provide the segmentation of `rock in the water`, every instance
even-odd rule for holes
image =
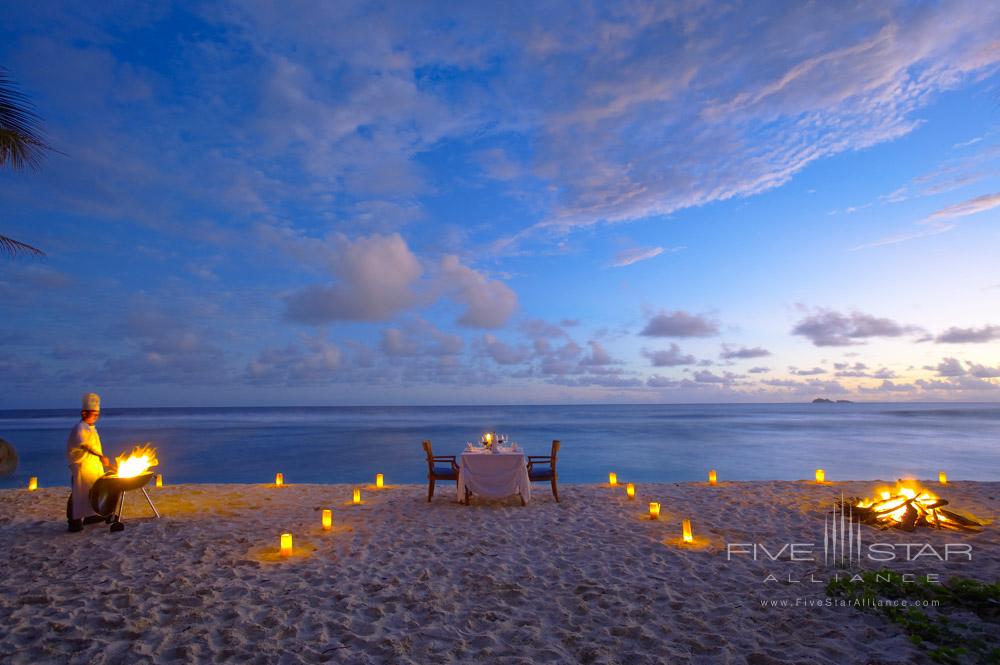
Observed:
[[[0,477],[11,475],[16,471],[19,461],[17,453],[13,445],[5,440],[0,439]]]

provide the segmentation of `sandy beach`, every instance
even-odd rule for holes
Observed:
[[[5,556],[0,591],[0,660],[12,663],[79,662],[110,663],[170,662],[549,663],[908,663],[928,660],[893,623],[851,607],[801,606],[825,598],[824,584],[837,570],[822,563],[735,555],[728,561],[726,543],[818,543],[822,554],[824,516],[838,495],[871,495],[884,481],[858,481],[820,485],[810,482],[679,483],[638,486],[635,502],[608,485],[561,485],[561,503],[556,503],[543,485],[535,485],[532,502],[476,500],[468,507],[456,503],[453,485],[440,484],[433,503],[427,504],[425,485],[364,486],[362,505],[350,505],[352,485],[296,485],[289,477],[287,485],[179,485],[150,491],[163,517],[155,520],[139,494],[129,495],[123,533],[112,534],[104,524],[88,527],[83,534],[67,533],[63,517],[67,487],[0,491],[0,545]],[[993,526],[974,536],[926,529],[915,534],[863,528],[863,538],[892,543],[971,543],[975,559],[943,562],[931,557],[887,564],[897,571],[995,581],[1000,574],[1000,538]],[[926,481],[923,485],[982,520],[996,521],[1000,483],[955,482],[943,488]],[[293,533],[295,553],[284,559],[277,552],[280,533]],[[681,519],[692,520],[695,543],[680,543]],[[319,527],[322,508],[333,508],[334,529],[326,533]],[[646,506],[654,500],[663,504],[660,521],[649,520]]]

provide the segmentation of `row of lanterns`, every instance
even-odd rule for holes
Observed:
[[[280,537],[280,554],[287,557],[293,554],[293,538],[291,533],[283,533]],[[693,543],[693,533],[690,520],[684,519],[682,523],[682,541],[686,543]],[[322,512],[321,524],[324,531],[332,531],[332,510],[325,508]],[[649,502],[649,519],[658,520],[660,514],[661,504],[657,502]],[[635,500],[635,484],[630,482],[626,484],[626,494],[629,500]],[[28,482],[27,491],[34,491],[38,489],[38,478],[32,475]],[[825,470],[816,468],[815,479],[817,483],[825,483]],[[713,486],[717,484],[717,473],[715,469],[710,469],[708,476],[708,483]],[[361,488],[354,488],[352,502],[356,505],[361,504]],[[280,472],[275,475],[275,486],[281,488],[284,484],[284,475]],[[609,485],[613,487],[618,486],[618,481],[616,472],[610,472],[609,477]],[[376,488],[384,488],[384,475],[380,472],[376,477]],[[163,487],[163,479],[162,474],[155,474],[155,485],[158,489]],[[947,474],[942,470],[938,475],[940,485],[947,485]]]
[[[682,519],[682,542],[691,544],[694,540],[692,527],[689,519]],[[649,516],[651,520],[659,520],[661,507],[660,502],[649,502]],[[634,500],[636,492],[634,483],[630,482],[626,484],[626,495],[629,500]],[[613,487],[618,486],[617,474],[614,471],[609,474],[609,484]],[[715,484],[716,475],[714,469],[710,473],[710,483]]]
[[[27,490],[30,491],[36,491],[39,487],[38,482],[38,478],[34,476],[31,476],[28,481]],[[163,487],[163,481],[162,474],[155,474],[155,485],[158,489]]]
[[[281,556],[286,557],[292,556],[293,552],[293,537],[291,533],[283,533],[280,537],[280,546],[279,551]],[[331,531],[333,527],[331,509],[323,509],[321,516],[321,526],[324,531]],[[360,488],[353,488],[352,504],[357,505],[362,504]],[[384,488],[384,475],[381,473],[376,474],[375,484],[376,488],[380,489]],[[280,487],[284,486],[284,478],[283,473],[278,472],[275,477],[275,486]]]
[[[694,539],[690,520],[685,518],[682,522],[682,543],[692,543]],[[659,520],[661,506],[660,502],[649,502],[649,516],[651,520]],[[634,500],[636,492],[634,483],[628,482],[625,487],[628,500]],[[717,473],[715,469],[711,469],[708,474],[708,483],[713,486],[717,485]],[[817,483],[825,483],[825,470],[816,468],[815,479]],[[609,472],[609,485],[613,487],[619,486],[616,472]],[[942,470],[938,475],[939,484],[947,486],[947,474]]]
[[[815,479],[817,483],[825,483],[825,469],[816,469],[815,474]],[[717,485],[717,473],[715,469],[711,469],[708,474],[708,483],[711,485]],[[947,485],[947,473],[941,470],[938,475],[939,484],[943,485]],[[612,487],[618,485],[617,475],[614,471],[609,474],[609,483]],[[630,499],[634,497],[634,488],[632,483],[628,483],[626,487],[626,491]]]

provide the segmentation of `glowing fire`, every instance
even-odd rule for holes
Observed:
[[[137,476],[145,472],[152,466],[156,466],[158,462],[155,449],[148,443],[144,443],[134,447],[132,451],[127,455],[124,454],[116,457],[117,469],[116,475],[121,478],[128,478]]]
[[[883,528],[898,528],[909,531],[919,526],[966,531],[978,531],[982,524],[944,508],[949,502],[922,488],[899,484],[893,489],[878,489],[878,498],[852,499],[844,503],[852,509],[852,517],[856,521]]]

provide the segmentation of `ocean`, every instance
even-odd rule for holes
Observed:
[[[427,469],[420,441],[430,438],[436,455],[455,455],[486,431],[504,432],[531,454],[548,454],[552,438],[562,440],[558,469],[561,482],[606,482],[608,471],[615,471],[621,481],[648,482],[701,481],[713,467],[721,480],[811,479],[816,468],[825,468],[827,480],[858,479],[934,478],[944,469],[952,480],[1000,480],[1000,404],[916,404],[856,403],[852,404],[756,404],[410,407],[198,408],[106,409],[98,425],[105,453],[118,454],[139,442],[150,441],[156,446],[166,483],[269,483],[280,470],[288,483],[369,483],[379,471],[389,483],[425,483]],[[29,476],[38,476],[41,486],[69,485],[64,449],[68,433],[78,420],[77,410],[0,410],[0,437],[14,444],[21,459],[16,475],[0,479],[0,487],[24,487]]]

